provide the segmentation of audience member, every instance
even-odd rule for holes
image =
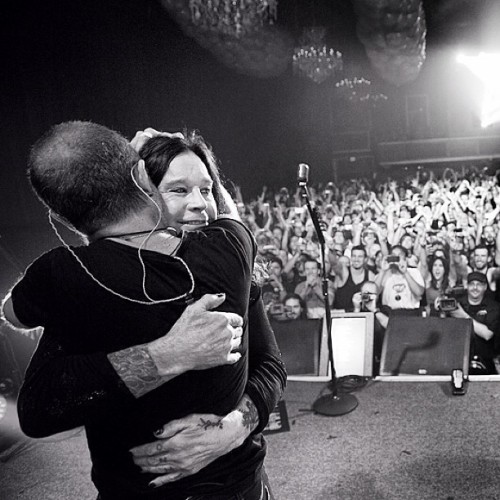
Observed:
[[[310,257],[307,257],[304,264],[305,280],[297,285],[294,292],[303,299],[307,307],[307,315],[309,319],[314,319],[323,318],[325,311],[325,306],[321,275],[321,268],[319,262]],[[333,304],[335,294],[333,285],[329,280],[328,285],[328,298],[330,306]]]
[[[415,268],[408,267],[407,260],[407,250],[399,245],[392,247],[392,254],[383,259],[381,272],[376,276],[375,281],[381,292],[381,304],[388,307],[393,310],[410,309],[418,309],[425,288],[423,279],[420,272]]]
[[[269,308],[273,305],[281,304],[287,293],[283,279],[283,265],[281,259],[277,257],[273,257],[269,259],[268,270],[268,275],[262,287],[262,295],[265,306]]]
[[[436,299],[445,295],[454,284],[450,282],[449,273],[449,264],[447,260],[438,254],[432,258],[430,266],[430,271],[428,276],[425,290],[425,294],[427,306],[427,311],[431,316],[436,316],[438,313],[435,307]]]
[[[352,298],[353,312],[370,312],[374,314],[374,326],[373,349],[374,373],[376,376],[379,372],[381,355],[385,331],[389,320],[389,318],[385,313],[381,311],[378,305],[379,290],[375,282],[371,281],[365,281],[361,286],[360,291],[356,292]]]
[[[338,258],[334,252],[329,253],[331,264],[335,273],[335,293],[334,308],[336,309],[348,311],[352,310],[352,298],[354,294],[360,290],[363,283],[369,280],[373,281],[374,277],[374,273],[367,269],[367,255],[365,249],[361,244],[352,248],[350,259],[346,257],[342,257]]]
[[[300,319],[307,319],[307,307],[304,301],[299,295],[293,293],[287,295],[284,300],[285,312],[287,319],[293,319],[291,320]]]
[[[467,275],[467,294],[459,302],[456,309],[449,313],[451,317],[460,318],[471,319],[473,323],[473,336],[471,350],[471,373],[484,374],[496,374],[494,359],[497,354],[500,319],[500,305],[492,298],[486,294],[488,287],[487,279],[484,273],[473,271]]]

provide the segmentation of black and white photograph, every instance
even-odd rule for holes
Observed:
[[[2,58],[0,77],[0,270],[0,499],[17,500],[500,500],[500,59],[500,0],[20,0],[3,2],[0,11]]]

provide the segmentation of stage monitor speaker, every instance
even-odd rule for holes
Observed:
[[[318,319],[308,319],[304,320],[297,320],[281,321],[271,320],[271,324],[287,370],[288,375],[318,375],[322,320]]]
[[[332,348],[336,377],[355,375],[369,377],[373,377],[373,353],[374,331],[374,314],[369,312],[344,312],[333,310],[332,315]],[[326,375],[331,376],[328,358],[328,334],[325,320],[324,322],[320,362],[320,375]]]
[[[472,330],[472,321],[467,319],[443,318],[432,317],[428,318],[416,317],[395,316],[390,318],[385,334],[382,350],[380,376],[405,375],[450,375],[454,369],[461,369],[467,378],[469,371],[469,361]]]

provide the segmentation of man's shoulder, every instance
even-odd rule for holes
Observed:
[[[487,310],[493,311],[500,312],[500,305],[494,298],[486,295],[481,303],[481,305],[487,308],[489,309]]]
[[[184,239],[190,243],[197,241],[202,242],[210,238],[233,239],[239,240],[239,242],[256,250],[255,238],[249,229],[240,221],[227,217],[223,217],[218,219],[217,219],[204,228],[196,231],[188,232],[184,233]]]
[[[46,269],[53,267],[57,270],[57,266],[71,257],[70,252],[64,247],[56,247],[44,253],[39,256],[29,264],[25,271],[25,274],[31,274]]]

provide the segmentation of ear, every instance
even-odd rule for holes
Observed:
[[[140,187],[148,194],[152,194],[157,190],[150,178],[146,170],[144,160],[140,159],[135,168],[135,178]]]

